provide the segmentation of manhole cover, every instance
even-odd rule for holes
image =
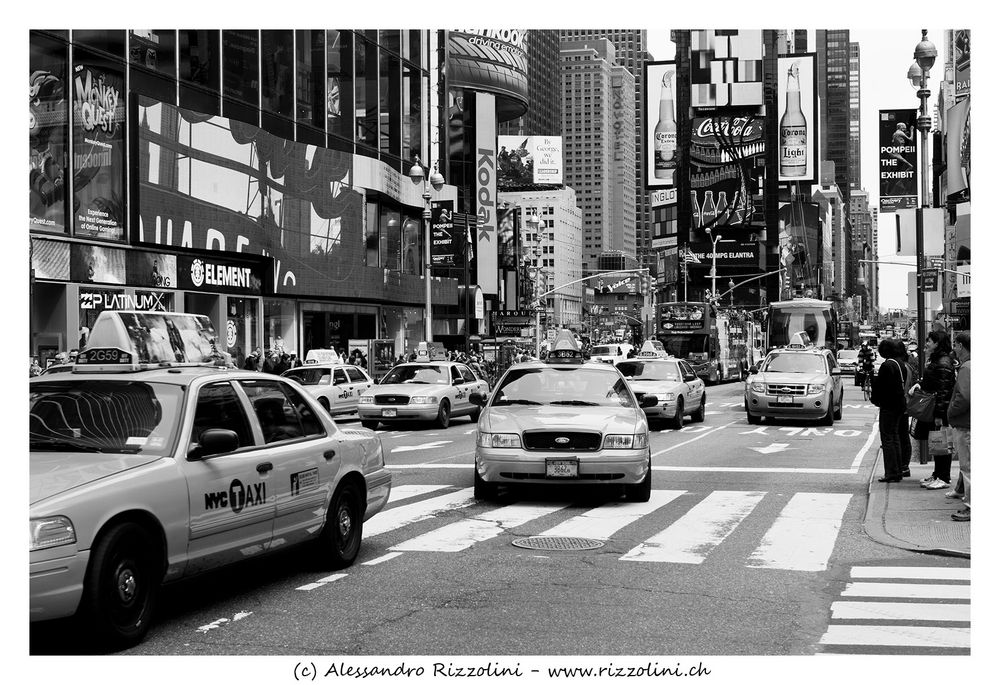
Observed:
[[[536,550],[553,551],[576,550],[588,550],[600,548],[604,545],[604,541],[592,539],[575,537],[547,536],[532,536],[532,537],[514,539],[512,545],[522,548]]]

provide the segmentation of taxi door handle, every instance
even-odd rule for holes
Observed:
[[[269,462],[264,462],[257,465],[256,468],[257,472],[263,474],[268,472],[273,469],[273,465]]]
[[[324,458],[329,461],[335,458],[336,454],[335,450],[328,450],[323,453]]]

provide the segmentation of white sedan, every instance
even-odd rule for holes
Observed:
[[[363,368],[354,365],[341,363],[308,363],[286,371],[281,375],[299,382],[309,394],[317,398],[321,405],[332,415],[356,412],[359,398],[363,392],[373,386],[375,382]]]
[[[406,363],[395,366],[379,383],[366,390],[358,400],[358,413],[364,427],[374,429],[381,422],[388,423],[413,420],[432,421],[442,428],[447,428],[452,417],[469,415],[474,424],[478,419],[482,408],[470,402],[470,395],[475,392],[484,394],[489,392],[489,384],[475,375],[470,368],[461,363],[445,361],[427,361]]]

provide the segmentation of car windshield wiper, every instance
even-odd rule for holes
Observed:
[[[548,403],[554,405],[563,405],[586,406],[599,406],[599,403],[580,400],[559,400]]]
[[[62,439],[53,438],[47,439],[34,439],[29,441],[29,449],[43,448],[54,451],[59,450],[100,453],[105,451],[94,446]]]

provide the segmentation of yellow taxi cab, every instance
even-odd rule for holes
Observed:
[[[602,485],[621,487],[629,501],[649,501],[651,489],[651,458],[647,420],[642,408],[653,404],[652,396],[640,403],[617,368],[605,363],[585,361],[579,348],[569,331],[560,332],[545,360],[517,363],[508,368],[489,397],[482,393],[473,393],[472,402],[483,409],[477,425],[474,476],[474,497],[489,500],[497,495],[499,487],[523,484],[547,484],[559,487]]]
[[[658,341],[645,341],[637,357],[615,364],[638,399],[642,400],[647,397],[656,398],[652,406],[643,406],[649,424],[659,420],[669,420],[673,428],[683,428],[684,416],[690,414],[694,422],[702,422],[705,418],[706,395],[705,382],[699,378],[687,361],[671,357]]]
[[[208,318],[189,314],[102,311],[72,372],[29,380],[30,512],[30,621],[79,615],[84,628],[108,648],[136,645],[149,629],[161,585],[298,543],[311,542],[326,565],[335,569],[352,564],[360,549],[363,523],[386,505],[392,484],[380,441],[370,430],[341,430],[315,398],[287,378],[227,367],[215,346],[216,334]]]

